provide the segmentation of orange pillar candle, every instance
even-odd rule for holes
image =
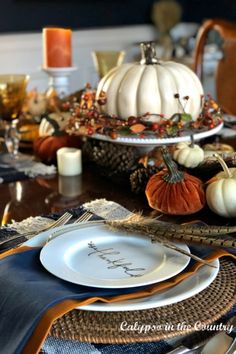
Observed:
[[[58,28],[43,28],[43,68],[64,67],[72,67],[71,50],[71,36],[72,32],[70,29]]]

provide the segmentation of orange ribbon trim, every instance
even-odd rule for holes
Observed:
[[[103,302],[110,303],[127,300],[139,298],[152,295],[157,293],[162,290],[169,288],[176,285],[196,272],[203,264],[197,261],[193,266],[188,272],[181,273],[169,280],[158,283],[151,285],[146,289],[130,294],[124,294],[106,298],[102,297],[92,297],[87,299],[81,300],[66,300],[56,305],[48,310],[42,317],[40,321],[36,327],[28,342],[22,352],[22,354],[38,354],[47,336],[54,321],[62,316],[66,313],[80,306],[84,306],[95,302],[99,300]],[[236,256],[222,249],[218,249],[204,259],[210,262],[221,257],[228,256],[236,260]],[[0,255],[0,259],[11,255],[17,253],[24,252],[33,248],[23,246],[15,249],[10,250]]]
[[[21,253],[27,251],[27,250],[31,250],[33,248],[26,246],[21,246],[14,248],[6,251],[1,254],[0,255],[0,260],[4,258],[17,253]]]

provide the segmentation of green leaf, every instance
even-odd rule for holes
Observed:
[[[125,135],[130,135],[132,133],[129,127],[127,126],[124,126],[120,127],[116,130],[120,133],[118,134]]]
[[[167,128],[166,131],[169,137],[170,136],[176,136],[176,135],[178,131],[178,127],[176,126],[171,126]]]
[[[185,122],[193,121],[192,120],[192,118],[191,114],[186,113],[182,113],[181,116],[181,120]]]

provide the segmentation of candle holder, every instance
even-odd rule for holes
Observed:
[[[62,98],[70,94],[70,84],[69,80],[72,73],[77,70],[77,67],[52,67],[54,68],[47,67],[49,68],[43,68],[42,70],[48,74],[49,78],[49,89],[54,89],[58,94],[60,98]]]
[[[93,61],[97,72],[100,79],[106,75],[111,69],[122,64],[125,56],[125,51],[93,51],[92,54]]]

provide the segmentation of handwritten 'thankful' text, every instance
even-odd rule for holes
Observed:
[[[131,277],[138,277],[143,276],[144,273],[139,273],[146,270],[145,268],[133,268],[131,262],[127,262],[124,258],[116,258],[115,256],[121,255],[119,251],[116,251],[112,248],[103,249],[99,249],[91,240],[88,244],[88,247],[93,250],[92,252],[88,253],[88,256],[96,255],[101,259],[105,261],[108,266],[107,269],[111,269],[122,268],[125,274],[129,275]]]

